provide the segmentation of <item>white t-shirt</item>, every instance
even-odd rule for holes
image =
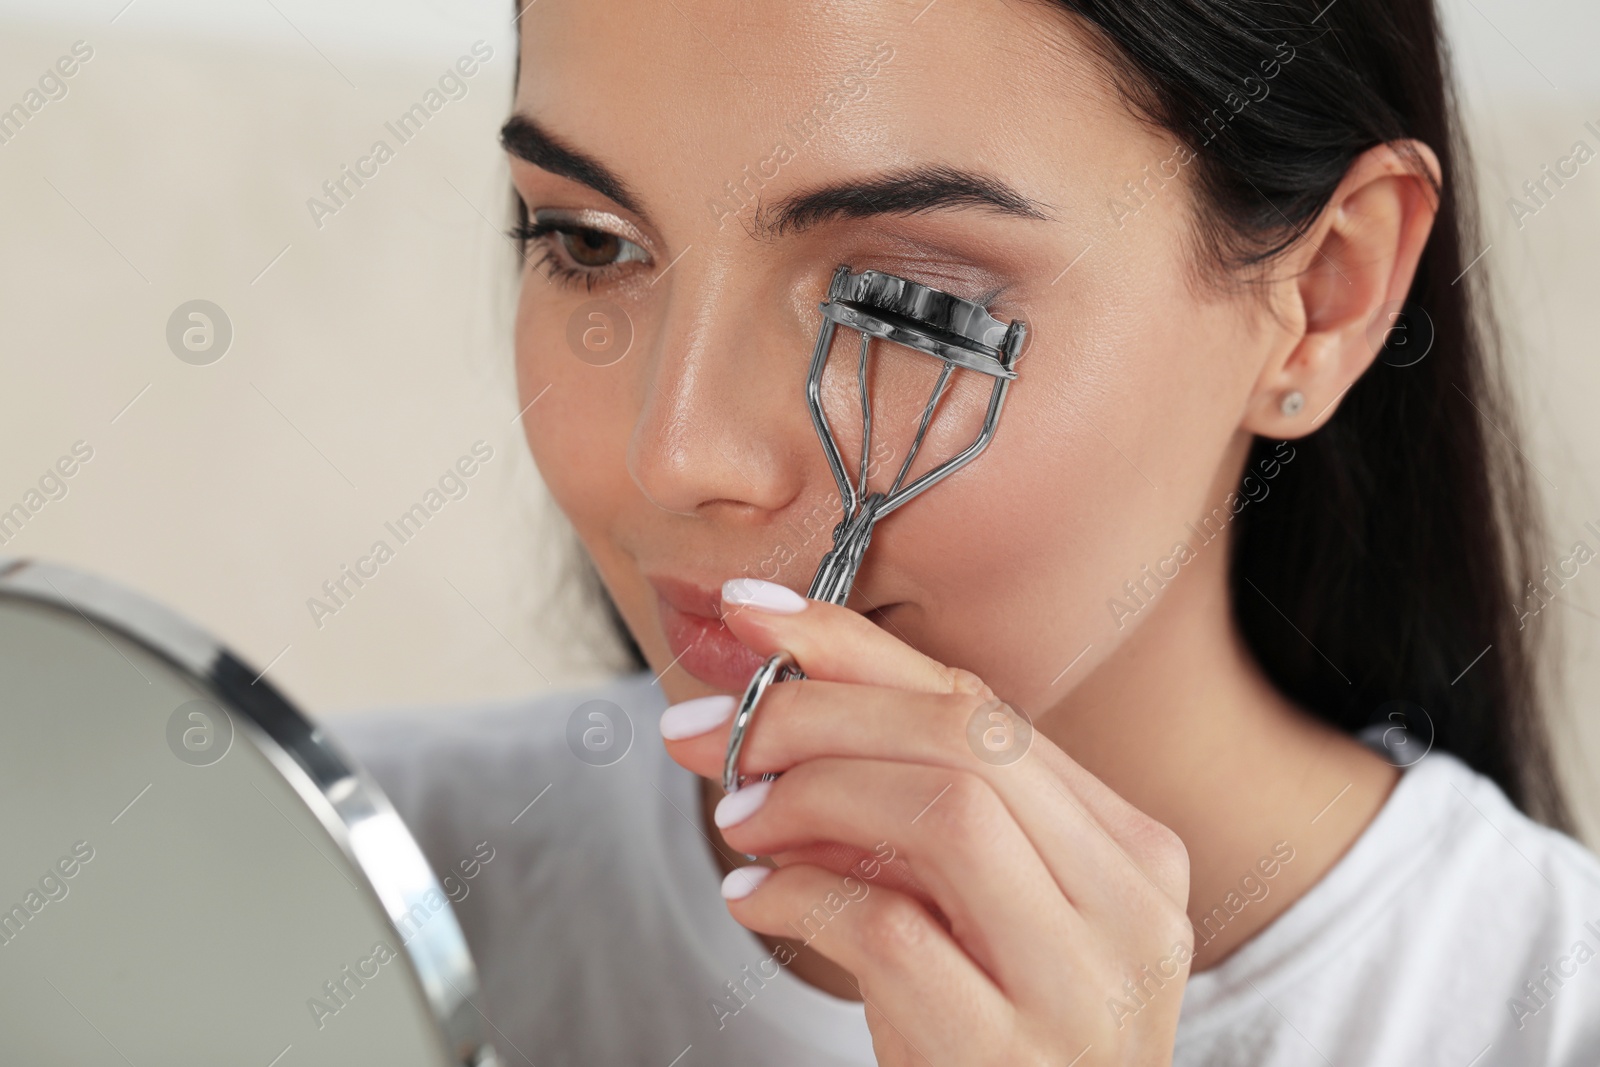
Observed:
[[[488,706],[373,712],[327,720],[332,739],[375,777],[415,835],[452,899],[480,974],[491,1039],[506,1064],[660,1067],[866,1065],[875,1063],[862,1006],[821,992],[780,967],[759,939],[731,919],[719,894],[720,872],[698,819],[697,778],[667,758],[656,724],[666,698],[645,673],[604,686]],[[1356,1067],[1596,1067],[1600,1062],[1600,861],[1581,845],[1518,814],[1495,785],[1446,753],[1433,751],[1406,771],[1374,821],[1319,883],[1219,966],[1193,976],[1185,989],[1174,1067]]]

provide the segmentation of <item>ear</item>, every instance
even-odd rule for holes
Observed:
[[[1375,145],[1353,163],[1321,214],[1290,250],[1284,264],[1291,268],[1277,297],[1293,330],[1265,365],[1246,406],[1241,428],[1276,440],[1303,437],[1330,418],[1344,394],[1368,368],[1382,346],[1394,311],[1405,300],[1436,215],[1440,167],[1433,150],[1418,141]],[[1293,413],[1284,411],[1284,398],[1293,391],[1302,394],[1303,402]]]

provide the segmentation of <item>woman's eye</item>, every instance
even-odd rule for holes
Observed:
[[[651,257],[642,245],[607,229],[580,224],[576,219],[538,218],[531,225],[521,225],[511,230],[508,235],[528,250],[530,245],[539,252],[538,265],[551,280],[592,290],[595,285],[607,281],[633,263],[647,264]]]

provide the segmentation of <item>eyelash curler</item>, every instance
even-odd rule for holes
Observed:
[[[833,531],[833,547],[823,556],[807,597],[842,605],[848,597],[877,521],[974,459],[991,441],[1029,329],[1024,321],[1014,319],[1008,325],[994,318],[984,306],[896,276],[870,270],[852,274],[848,266],[839,266],[832,276],[826,300],[819,305],[823,318],[808,372],[806,394],[812,420],[839,490],[844,516]],[[870,342],[878,337],[939,359],[944,363],[905,458],[888,492],[867,492],[872,420],[867,374]],[[982,427],[974,440],[962,451],[903,486],[936,408],[957,366],[993,377],[994,382]],[[821,404],[821,385],[836,329],[842,325],[861,332],[858,374],[863,427],[858,485],[850,480]],[[738,761],[744,739],[763,694],[773,682],[804,677],[790,653],[779,650],[753,674],[733,719],[723,773],[723,789],[730,793],[750,780],[739,772]],[[760,781],[778,777],[770,773],[757,776]]]

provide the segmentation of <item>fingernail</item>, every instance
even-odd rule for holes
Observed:
[[[727,874],[721,883],[721,894],[727,900],[737,900],[742,899],[753,893],[772,872],[772,868],[757,865],[736,868]]]
[[[731,695],[717,694],[688,700],[668,707],[663,713],[659,721],[659,729],[664,739],[676,740],[694,737],[709,731],[727,720],[734,710],[735,702]]]
[[[756,812],[765,801],[773,783],[769,780],[751,784],[727,794],[719,801],[714,811],[714,821],[719,828],[731,827],[745,820]]]
[[[807,607],[808,600],[782,584],[749,578],[735,578],[723,583],[721,595],[723,603],[782,614],[794,614]]]

